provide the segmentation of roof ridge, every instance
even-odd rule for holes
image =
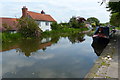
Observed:
[[[4,17],[0,17],[0,19],[18,19],[20,18],[16,18]]]
[[[32,11],[28,11],[26,12],[31,12],[43,15],[50,15],[48,14],[43,14],[36,12]]]

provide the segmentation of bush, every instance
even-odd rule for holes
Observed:
[[[90,24],[95,23],[95,26],[97,26],[101,23],[100,22],[97,18],[93,17],[91,17],[87,19],[87,22],[92,23]]]
[[[110,24],[114,26],[120,27],[120,14],[118,13],[113,13],[110,19]]]
[[[51,25],[51,29],[53,30],[57,30],[58,29],[58,25],[57,22],[53,22]]]
[[[84,20],[85,22],[86,20],[84,18],[80,17],[72,17],[69,22],[69,25],[73,28],[80,28],[85,26]]]
[[[19,33],[12,34],[10,33],[1,33],[2,35],[2,42],[12,41],[17,40],[21,38],[21,34]]]
[[[19,28],[18,32],[22,34],[22,36],[27,37],[39,37],[41,32],[40,27],[39,29],[38,25],[33,19],[25,17],[26,18],[22,18],[18,20],[18,30]]]

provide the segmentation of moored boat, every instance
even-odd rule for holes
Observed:
[[[95,32],[93,36],[92,36],[94,41],[103,41],[101,42],[108,40],[109,40],[109,27],[98,27]]]

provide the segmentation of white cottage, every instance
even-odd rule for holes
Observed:
[[[46,14],[45,13],[42,9],[41,13],[34,12],[30,11],[27,10],[29,9],[25,7],[27,6],[23,6],[22,11],[22,17],[29,17],[35,20],[38,24],[40,29],[43,31],[49,30],[50,32],[51,28],[50,24],[53,22],[55,22],[55,21],[50,15]]]

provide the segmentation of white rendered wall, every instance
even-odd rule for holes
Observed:
[[[43,31],[49,30],[50,32],[51,28],[51,25],[50,27],[51,22],[43,21],[37,21],[38,24],[40,29]],[[47,22],[47,26],[46,24]]]

